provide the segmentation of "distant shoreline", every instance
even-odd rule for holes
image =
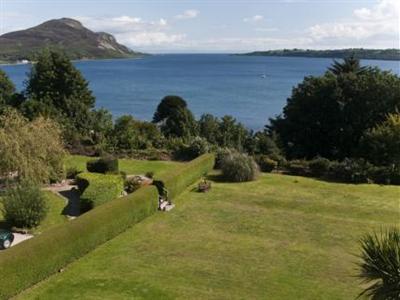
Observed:
[[[148,56],[151,56],[149,55],[146,55],[142,56],[134,57],[114,58],[87,58],[70,60],[73,62],[95,61],[117,60],[134,60],[143,59]],[[12,62],[0,61],[0,66],[11,66],[24,65],[28,65],[35,64],[35,61],[29,61],[28,63],[16,62]]]
[[[247,53],[239,54],[234,54],[240,56],[256,56],[293,57],[316,58],[322,58],[341,59],[353,55],[358,59],[398,61],[400,61],[400,49],[361,49],[363,48],[356,49],[350,48],[348,49],[317,50],[305,49],[285,49],[279,50],[257,51]]]

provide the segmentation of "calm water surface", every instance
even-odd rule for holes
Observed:
[[[157,55],[141,59],[106,60],[74,62],[76,66],[90,83],[90,87],[93,91],[97,99],[96,106],[107,108],[116,116],[124,114],[131,114],[140,120],[150,120],[161,98],[170,94],[180,95],[187,100],[189,107],[197,117],[206,112],[219,116],[227,114],[232,115],[251,129],[261,129],[267,122],[269,118],[281,113],[287,98],[291,93],[292,87],[301,82],[305,75],[322,75],[333,59],[314,58],[254,57],[211,54],[187,55],[177,55]],[[10,77],[19,89],[23,89],[23,83],[29,68],[28,64],[14,66],[0,66]],[[400,61],[390,61],[363,60],[362,65],[371,65],[400,74]]]

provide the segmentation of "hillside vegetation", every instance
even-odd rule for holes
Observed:
[[[56,275],[20,295],[17,299],[101,299],[292,299],[354,299],[361,290],[357,277],[356,256],[359,251],[358,237],[367,232],[398,223],[399,186],[357,185],[329,183],[307,178],[270,174],[264,174],[258,181],[237,184],[213,182],[212,190],[205,194],[196,192],[191,188],[174,200],[178,206],[168,214],[155,214],[66,268],[64,272]]]

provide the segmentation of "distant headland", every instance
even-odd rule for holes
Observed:
[[[18,63],[29,61],[34,61],[36,54],[44,48],[55,48],[63,51],[71,60],[92,59],[127,58],[144,56],[145,54],[134,51],[123,45],[119,44],[113,35],[103,32],[93,32],[82,25],[79,21],[68,18],[50,20],[34,27],[23,30],[7,33],[0,36],[0,62],[5,63]]]

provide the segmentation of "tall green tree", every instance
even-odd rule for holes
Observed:
[[[334,159],[340,159],[357,155],[357,150],[360,144],[360,140],[365,131],[384,121],[387,114],[396,112],[400,106],[400,77],[389,72],[382,71],[377,68],[370,68],[361,74],[347,73],[335,75],[330,71],[319,77],[306,77],[303,82],[293,89],[292,94],[283,110],[283,115],[272,120],[268,130],[276,132],[279,136],[286,154],[291,158],[311,158],[318,156]]]
[[[37,182],[48,182],[51,180],[58,180],[63,178],[63,160],[65,153],[61,136],[61,132],[57,123],[51,120],[40,117],[30,122],[13,109],[7,109],[4,114],[0,116],[0,176],[7,176],[8,174],[16,172],[19,178],[31,180]]]
[[[203,114],[200,118],[198,122],[199,126],[199,132],[200,136],[206,139],[209,143],[213,144],[217,144],[218,140],[219,132],[219,119],[216,117],[210,114]]]
[[[152,123],[135,120],[131,115],[125,115],[118,118],[115,123],[112,135],[112,139],[114,144],[114,148],[118,150],[124,150],[128,151],[142,149],[146,149],[158,146],[162,141],[162,137],[160,132],[156,125]]]
[[[350,56],[345,58],[340,62],[336,60],[335,59],[332,65],[332,66],[327,69],[335,75],[339,75],[347,73],[361,74],[365,73],[368,69],[368,67],[362,66],[361,67],[360,60],[356,58],[354,57],[356,56],[352,55]]]
[[[69,130],[77,131],[81,134],[87,135],[90,128],[91,114],[91,110],[94,106],[96,100],[88,86],[88,82],[84,78],[80,72],[62,52],[46,49],[38,55],[37,63],[33,64],[27,83],[25,93],[28,99],[23,105],[23,110],[26,116],[32,119],[40,115],[51,117]]]
[[[159,125],[162,133],[167,137],[176,137],[185,139],[189,139],[197,135],[198,131],[196,121],[192,112],[188,109],[187,104],[185,100],[178,96],[167,96],[163,98],[158,106],[153,118],[153,122]]]
[[[0,114],[3,109],[4,109],[6,105],[9,105],[16,92],[15,87],[13,83],[4,71],[0,70]]]

